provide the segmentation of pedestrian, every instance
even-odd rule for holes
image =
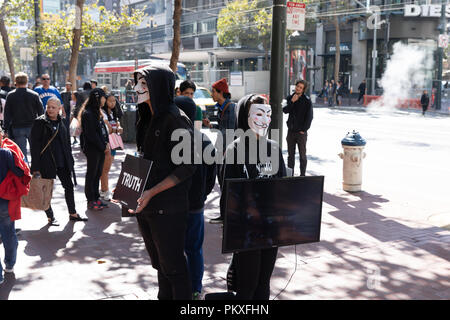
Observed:
[[[37,76],[35,80],[35,82],[32,88],[32,90],[33,90],[37,87],[42,85],[42,81],[41,76]]]
[[[4,92],[8,93],[13,90],[10,85],[10,78],[6,76],[2,76],[0,79],[0,90],[4,91]]]
[[[194,95],[196,90],[196,86],[194,82],[190,80],[184,80],[180,85],[180,95],[188,97],[195,103],[194,99]],[[203,115],[202,110],[200,106],[196,105],[196,111],[194,121],[193,119],[194,127],[199,131],[202,127]]]
[[[23,155],[18,146],[8,139],[4,138],[4,132],[0,126],[0,234],[4,249],[5,255],[4,261],[5,263],[5,273],[13,273],[17,255],[18,241],[15,226],[15,221],[21,219],[20,210],[20,197],[27,192],[26,187],[31,178],[27,164],[23,160]],[[0,261],[0,284],[4,283],[3,267]],[[9,188],[13,183],[16,188]]]
[[[357,102],[360,103],[361,99],[362,99],[364,103],[364,96],[366,93],[366,81],[367,80],[363,79],[358,88],[359,93],[358,100]]]
[[[140,231],[153,266],[157,270],[159,287],[158,300],[192,300],[191,284],[185,254],[185,236],[189,203],[188,197],[191,180],[196,168],[190,158],[188,163],[182,161],[175,163],[171,155],[178,141],[171,141],[172,133],[176,130],[189,135],[191,153],[194,149],[193,142],[193,125],[187,117],[182,114],[174,102],[175,76],[169,66],[155,64],[135,71],[135,88],[138,98],[138,108],[150,110],[150,116],[144,114],[139,120],[151,119],[150,125],[139,125],[139,130],[146,129],[146,138],[143,142],[143,158],[152,161],[152,165],[145,191],[139,200],[137,210],[128,210],[136,215]]]
[[[63,103],[62,114],[63,122],[67,129],[69,130],[71,118],[71,104],[70,102],[72,98],[72,83],[70,82],[66,82],[64,91],[61,93],[62,103]],[[70,135],[68,135],[69,140],[70,142]]]
[[[310,128],[313,117],[313,109],[311,101],[309,97],[305,95],[308,84],[305,80],[297,80],[296,82],[295,93],[286,98],[287,104],[283,109],[283,113],[289,114],[287,122],[288,131],[287,135],[288,155],[288,167],[294,171],[296,147],[298,145],[300,161],[300,175],[305,177],[307,164],[306,148],[307,138],[307,132]]]
[[[266,99],[257,95],[247,95],[238,102],[237,109],[238,116],[237,123],[237,128],[243,130],[246,134],[240,137],[227,147],[223,171],[223,179],[263,179],[287,176],[281,149],[275,141],[266,138],[271,118],[272,110]],[[236,293],[236,300],[268,300],[270,296],[270,280],[275,264],[278,248],[274,247],[269,249],[258,249],[238,252],[233,254],[232,260],[227,278],[231,280],[233,289]],[[263,155],[259,152],[252,154],[250,150],[254,150],[258,148],[251,148],[250,144],[257,144],[260,150],[265,150],[260,146],[266,144],[267,154]],[[225,204],[227,196],[226,188],[222,193],[220,201],[220,210],[225,214]],[[245,150],[244,161],[240,163],[238,159],[243,154],[238,154],[239,150]],[[278,165],[276,166],[271,155],[275,155]]]
[[[123,129],[120,125],[119,117],[116,110],[117,100],[114,95],[110,93],[106,95],[106,102],[102,109],[102,113],[103,119],[108,129],[109,134],[113,134],[112,133],[121,135],[123,133]],[[117,150],[111,150],[111,152],[105,154],[105,158],[102,173],[100,180],[101,182],[101,186],[100,197],[102,200],[109,201],[111,200],[112,194],[109,190],[109,172],[115,157]]]
[[[175,96],[180,96],[181,95],[181,91],[179,87],[177,87],[175,89],[174,88]]]
[[[77,125],[79,125],[77,115],[75,117],[75,114],[76,110],[75,110],[77,103],[77,98],[79,95],[80,94],[76,91],[72,91],[71,95],[70,106],[70,124],[72,124],[73,119],[76,119]],[[72,133],[73,141],[72,145],[78,144],[77,137],[78,136],[76,131],[73,131]]]
[[[421,104],[423,112],[423,115],[424,117],[427,110],[430,102],[430,100],[427,90],[424,90],[422,95],[421,98]]]
[[[90,80],[91,88],[93,89],[97,88],[98,84],[98,83],[95,79],[91,79],[93,80]]]
[[[47,106],[45,114],[34,120],[31,132],[31,139],[30,143],[32,160],[31,169],[33,176],[39,176],[45,179],[54,179],[58,177],[64,189],[65,199],[69,214],[69,221],[87,221],[87,219],[80,216],[77,212],[75,207],[74,192],[74,185],[71,179],[71,174],[73,171],[74,162],[71,151],[69,136],[69,131],[63,122],[63,120],[59,113],[62,107],[59,99],[55,97],[51,97],[47,102]],[[60,225],[54,215],[51,205],[45,212],[50,225]]]
[[[4,125],[4,111],[6,100],[7,92],[4,91],[0,89],[0,127],[3,127]]]
[[[45,110],[48,99],[52,97],[57,97],[63,104],[62,98],[59,92],[55,87],[50,85],[50,76],[47,74],[43,74],[41,77],[42,81],[42,85],[35,88],[34,90],[38,93],[43,105]]]
[[[27,88],[28,77],[25,73],[19,72],[15,76],[16,89],[9,93],[6,100],[4,114],[4,125],[9,137],[21,148],[22,152],[25,156],[27,162],[28,162],[27,153],[27,141],[30,142],[30,135],[33,122],[36,118],[44,113],[43,105],[37,93]]]
[[[212,125],[207,118],[206,121],[206,125],[212,128],[220,130],[223,139],[217,139],[217,141],[222,141],[222,145],[219,145],[216,143],[217,152],[221,152],[223,156],[227,146],[226,139],[226,130],[235,130],[236,120],[235,103],[231,102],[231,96],[227,82],[225,78],[223,78],[213,83],[212,88],[212,98],[216,103],[216,107],[218,110],[218,114],[219,120],[217,126],[216,124]],[[222,169],[222,165],[218,164],[217,172],[219,184],[222,189],[221,181],[222,182],[221,176]],[[219,223],[223,223],[223,218],[222,213],[219,217],[211,219],[209,222],[214,224]]]
[[[342,105],[342,101],[344,94],[345,89],[344,88],[342,81],[339,81],[336,90],[336,101],[338,106],[340,106]]]
[[[192,294],[192,300],[200,300],[202,291],[202,282],[204,271],[203,245],[204,237],[204,205],[208,195],[210,194],[215,184],[216,174],[216,166],[214,163],[206,164],[202,156],[201,158],[200,164],[196,164],[196,168],[189,191],[189,208],[186,233],[185,242],[185,250],[191,282]],[[188,96],[183,96],[183,83],[179,86],[182,91],[182,96],[176,97],[174,101],[177,106],[186,114],[194,124],[197,106],[194,101]],[[215,158],[215,150],[211,142],[206,135],[202,133],[198,130],[194,128],[194,135],[197,142],[202,144],[202,155],[205,153],[205,150],[211,150],[210,156]]]
[[[321,95],[324,99],[324,104],[326,105],[328,102],[328,86],[329,88],[328,80],[325,80],[325,83],[321,93]]]
[[[330,81],[328,85],[328,91],[327,89],[328,99],[328,105],[330,108],[333,104],[333,85],[331,81]]]
[[[81,126],[80,144],[81,148],[87,159],[87,166],[85,180],[85,193],[88,208],[96,211],[101,210],[109,205],[100,200],[99,185],[102,173],[105,156],[110,150],[108,131],[102,117],[101,111],[101,107],[105,104],[106,100],[104,90],[97,88],[90,91],[88,100],[84,103],[79,112],[78,119]]]

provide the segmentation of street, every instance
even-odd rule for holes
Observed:
[[[325,175],[325,183],[321,237],[321,242],[280,248],[271,284],[271,299],[295,300],[308,299],[450,299],[450,198],[448,192],[450,185],[450,117],[401,111],[386,113],[369,111],[359,108],[340,110],[333,108],[315,108],[307,145],[308,163],[307,175]],[[6,281],[0,290],[0,299],[127,299],[156,299],[157,289],[156,271],[152,269],[134,218],[120,218],[120,208],[113,204],[102,212],[87,211],[83,190],[85,170],[85,157],[76,146],[74,151],[78,184],[75,195],[78,212],[87,214],[89,222],[69,222],[62,189],[57,179],[52,205],[61,226],[47,226],[45,213],[22,209],[22,219],[15,224],[21,229],[15,274],[6,276]],[[231,256],[221,254],[222,226],[206,223],[204,247],[205,271],[203,284],[205,293],[226,291],[226,273]],[[363,191],[355,193],[342,191],[342,160],[337,156],[342,150],[340,142],[348,132],[356,129],[367,142],[365,150],[367,156],[363,161]],[[220,193],[217,184],[206,205],[205,221],[218,215]],[[125,153],[121,150],[114,161],[110,176],[110,187],[117,180]],[[299,175],[298,156],[294,174]],[[134,152],[133,145],[127,145],[127,152]],[[285,138],[282,145],[286,149]]]

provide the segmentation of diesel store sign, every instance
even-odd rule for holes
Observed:
[[[441,16],[442,7],[443,6],[439,4],[423,5],[416,5],[408,4],[410,5],[405,5],[404,14],[405,17],[435,17],[437,18]],[[450,4],[445,5],[445,14],[447,18],[450,18]]]

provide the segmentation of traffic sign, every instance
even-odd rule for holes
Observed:
[[[440,48],[444,48],[444,49],[448,47],[449,42],[449,38],[447,34],[440,34],[439,37],[439,46]]]
[[[287,21],[286,28],[289,30],[305,31],[305,23],[306,5],[305,3],[301,3],[289,1],[288,3],[287,1]]]

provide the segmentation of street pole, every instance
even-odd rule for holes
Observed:
[[[35,23],[35,27],[36,33],[35,35],[37,55],[36,57],[37,69],[37,74],[39,77],[42,73],[42,57],[39,50],[38,36],[38,32],[40,24],[40,1],[38,0],[34,0],[34,5]]]
[[[270,103],[272,107],[272,129],[278,129],[279,134],[278,141],[280,148],[282,149],[282,136],[283,121],[282,102],[284,90],[284,72],[286,36],[286,0],[274,0],[273,12],[272,29],[271,59],[270,82]]]
[[[439,44],[439,40],[438,42],[438,59],[437,82],[437,87],[435,100],[436,102],[435,106],[436,110],[440,110],[441,108],[442,85],[443,60],[444,48],[440,47]],[[446,31],[446,16],[445,18],[446,5],[442,4],[440,21],[439,32],[440,30],[440,35],[444,34]]]
[[[375,21],[374,26],[375,24],[374,31],[373,47],[372,54],[372,76],[371,91],[372,95],[375,95],[376,74],[377,51],[377,40],[378,14],[375,14]]]

